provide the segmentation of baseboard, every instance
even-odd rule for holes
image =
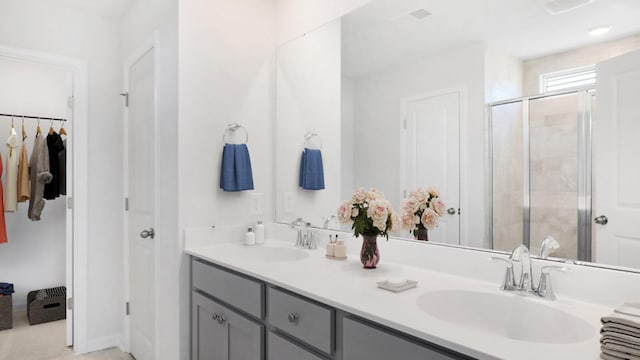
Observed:
[[[112,335],[93,339],[89,339],[87,342],[87,352],[92,352],[105,349],[110,348],[116,347],[122,349],[122,339],[121,335]]]

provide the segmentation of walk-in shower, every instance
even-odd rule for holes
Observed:
[[[527,245],[533,253],[538,253],[541,242],[548,235],[553,236],[562,246],[553,256],[588,261],[592,259],[591,203],[592,195],[591,140],[593,115],[595,111],[595,91],[591,89],[576,90],[545,94],[493,103],[488,106],[489,182],[490,187],[488,230],[491,247],[496,250],[510,251],[519,243]]]

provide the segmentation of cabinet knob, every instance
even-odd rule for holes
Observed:
[[[291,313],[288,315],[288,319],[290,323],[297,323],[299,318],[298,314],[294,313]]]
[[[219,318],[219,315],[214,313],[212,316],[213,319],[216,320]]]
[[[224,317],[220,316],[219,315],[218,319],[217,319],[219,324],[223,324],[226,320]]]

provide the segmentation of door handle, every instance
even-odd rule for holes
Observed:
[[[155,235],[154,229],[153,228],[149,228],[149,229],[144,230],[140,233],[140,237],[144,239],[149,238],[154,239]]]
[[[455,215],[456,211],[455,208],[449,208],[447,211],[447,213],[451,215]]]
[[[594,220],[595,223],[601,225],[606,225],[608,222],[608,218],[604,215],[603,215],[596,217]]]

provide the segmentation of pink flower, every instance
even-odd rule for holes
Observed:
[[[419,188],[415,190],[410,194],[410,197],[414,198],[417,202],[421,203],[425,203],[428,197],[428,193],[422,189],[420,188]]]
[[[429,208],[425,209],[421,217],[422,224],[423,224],[426,229],[432,230],[437,227],[438,223],[438,216],[435,211]]]
[[[351,217],[354,218],[358,216],[359,214],[359,208],[355,206],[353,208],[352,206],[351,213]]]
[[[369,207],[367,210],[367,216],[373,220],[373,225],[381,231],[385,231],[386,227],[386,223],[390,215],[388,205],[386,200],[375,200],[369,203]]]
[[[430,204],[430,208],[435,211],[438,216],[440,216],[444,215],[445,210],[446,206],[444,202],[441,198],[437,197],[436,197],[431,200]]]
[[[351,221],[352,211],[353,205],[350,201],[346,201],[339,206],[337,213],[338,221],[341,223],[346,223],[350,221]]]
[[[362,204],[367,198],[367,196],[368,192],[363,188],[359,188],[354,191],[354,192],[352,196],[352,200],[354,204]]]
[[[427,191],[429,195],[431,195],[433,197],[439,197],[440,195],[438,190],[433,187],[429,187]]]
[[[404,199],[401,207],[404,212],[414,213],[419,210],[420,204],[415,198],[409,197],[411,198]]]
[[[406,212],[405,210],[399,220],[400,223],[402,228],[409,229],[407,230],[411,231],[415,229],[414,215],[413,212]]]
[[[366,200],[370,202],[381,199],[384,199],[384,195],[381,192],[374,188],[371,188],[370,191],[367,192],[366,196]]]

